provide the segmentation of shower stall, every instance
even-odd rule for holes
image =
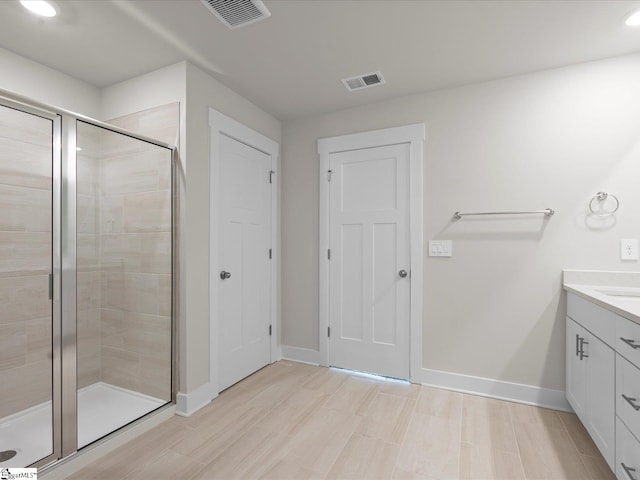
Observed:
[[[175,401],[174,348],[174,147],[93,120],[0,92],[0,467],[40,467],[69,456],[137,420]]]

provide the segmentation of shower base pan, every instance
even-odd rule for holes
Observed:
[[[79,389],[78,396],[78,450],[167,403],[166,401],[101,382]],[[52,436],[51,403],[47,402],[5,418],[0,423],[0,452],[12,450],[18,453],[6,462],[0,462],[0,467],[24,467],[36,462],[52,453]]]

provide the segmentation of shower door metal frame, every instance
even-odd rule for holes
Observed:
[[[171,258],[171,275],[172,279],[171,298],[171,392],[169,405],[175,404],[177,391],[177,363],[176,359],[177,331],[177,300],[178,290],[176,275],[178,271],[175,228],[177,224],[176,204],[177,191],[172,190],[176,187],[176,164],[177,156],[176,147],[73,112],[62,111],[62,141],[61,182],[61,196],[63,208],[61,212],[61,285],[62,292],[61,319],[61,344],[62,364],[61,409],[62,413],[61,424],[61,461],[78,451],[77,356],[77,198],[77,125],[81,122],[168,149],[170,153],[172,199],[171,204],[171,237],[172,241]],[[166,404],[115,430],[106,436],[81,448],[89,447],[108,440],[113,433],[141,421],[148,415],[160,409],[167,408]]]
[[[51,237],[52,255],[51,260],[52,292],[52,336],[51,340],[52,354],[52,389],[51,393],[52,433],[52,453],[36,462],[33,466],[37,467],[48,464],[60,458],[62,449],[62,431],[61,398],[62,380],[60,367],[61,361],[61,241],[60,237],[61,187],[61,139],[62,115],[48,109],[35,107],[31,104],[10,98],[0,94],[0,106],[6,107],[53,121],[52,122],[52,204],[52,228]]]
[[[77,250],[76,237],[77,233],[76,226],[76,154],[77,150],[76,125],[76,118],[65,114],[62,118],[62,153],[61,172],[62,176],[61,189],[62,209],[60,218],[61,226],[61,285],[62,291],[61,332],[61,353],[62,387],[61,392],[62,432],[62,445],[61,458],[66,457],[77,451],[78,434],[77,429],[77,278],[76,262]]]
[[[52,316],[52,377],[53,453],[29,466],[38,468],[52,465],[55,461],[61,461],[78,452],[77,415],[77,294],[76,260],[77,248],[76,240],[77,136],[77,122],[80,121],[170,150],[171,186],[171,342],[171,389],[170,402],[114,431],[118,431],[143,421],[149,415],[175,404],[178,387],[178,367],[177,362],[179,303],[179,267],[177,226],[179,222],[179,207],[178,154],[175,146],[69,111],[38,102],[13,92],[0,89],[0,105],[52,120],[52,263],[53,285]],[[92,443],[88,447],[111,439],[111,434]]]

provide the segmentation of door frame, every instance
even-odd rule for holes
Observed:
[[[410,193],[409,198],[410,220],[410,270],[411,274],[410,307],[410,380],[415,381],[420,377],[422,361],[423,259],[423,145],[425,138],[425,124],[413,124],[403,126],[319,139],[317,147],[320,161],[319,192],[320,201],[319,218],[319,342],[320,365],[329,366],[328,349],[328,331],[330,315],[330,272],[327,252],[330,247],[330,203],[328,173],[330,165],[330,155],[334,153],[397,144],[409,144],[410,159],[409,174]]]
[[[220,135],[226,136],[262,152],[270,157],[270,166],[272,183],[271,194],[270,225],[270,238],[272,253],[270,265],[270,301],[269,318],[272,329],[270,343],[270,362],[272,363],[280,358],[277,341],[279,333],[277,318],[278,301],[277,262],[279,258],[278,238],[279,224],[278,193],[279,186],[278,181],[279,144],[271,139],[235,120],[211,108],[209,112],[210,140],[210,153],[209,228],[209,325],[210,334],[209,343],[210,348],[209,361],[209,382],[216,396],[219,392],[219,372],[220,360],[218,304],[219,293],[217,273],[220,269],[219,260],[216,253],[219,247],[218,233],[216,229],[220,216],[219,202],[216,193],[220,191],[219,184]]]

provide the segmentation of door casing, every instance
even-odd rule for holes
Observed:
[[[278,341],[279,331],[277,322],[278,294],[277,272],[276,263],[279,257],[278,240],[279,211],[278,206],[278,176],[279,144],[265,136],[237,121],[213,109],[209,109],[210,138],[210,237],[209,280],[209,321],[210,327],[209,384],[215,396],[219,393],[219,326],[219,321],[216,314],[216,299],[219,298],[217,275],[221,268],[216,253],[219,247],[219,242],[216,230],[220,214],[216,194],[219,190],[218,185],[219,179],[220,136],[224,135],[245,144],[262,152],[269,156],[271,160],[272,182],[271,195],[271,218],[270,233],[272,256],[270,267],[270,307],[269,316],[272,327],[271,342],[271,362],[278,360],[280,356]]]
[[[425,124],[414,124],[403,126],[327,138],[317,140],[320,167],[319,252],[319,341],[320,365],[329,366],[328,349],[328,328],[330,324],[330,265],[327,253],[330,248],[330,211],[329,181],[330,157],[332,153],[398,144],[408,144],[410,155],[410,191],[409,198],[410,220],[410,268],[411,276],[410,321],[410,380],[419,380],[422,367],[422,354],[423,266],[423,145],[425,137]]]

